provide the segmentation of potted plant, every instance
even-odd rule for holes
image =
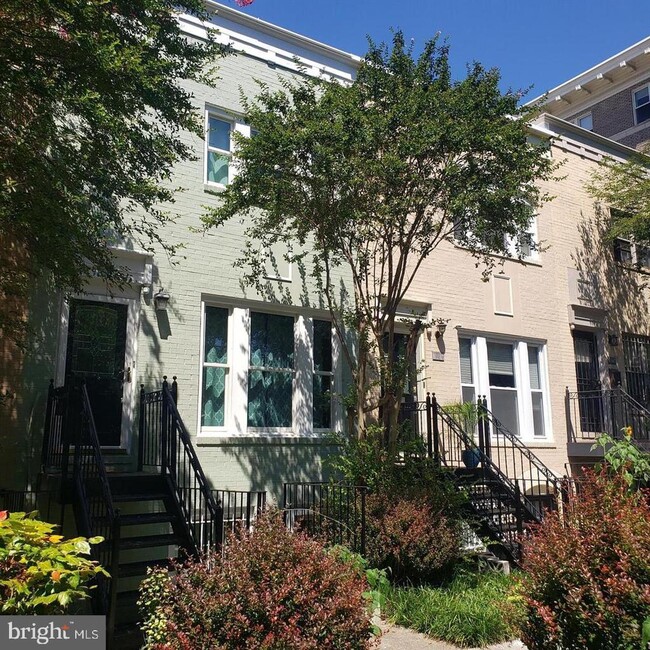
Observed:
[[[468,436],[473,439],[478,422],[479,415],[477,405],[472,402],[458,402],[447,406],[446,410],[452,418],[464,432]],[[471,469],[475,469],[481,462],[480,451],[476,445],[466,445],[466,448],[462,451],[461,456],[462,461],[466,468]]]

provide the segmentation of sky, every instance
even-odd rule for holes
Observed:
[[[488,68],[498,67],[502,74],[502,89],[522,90],[532,86],[526,99],[536,97],[650,35],[650,0],[444,0],[354,0],[256,0],[241,11],[352,53],[363,55],[367,48],[366,35],[378,42],[391,40],[390,27],[400,28],[408,39],[415,39],[416,48],[438,32],[449,40],[453,73],[457,79],[464,75],[466,62],[478,61]],[[220,0],[232,6],[234,0]]]

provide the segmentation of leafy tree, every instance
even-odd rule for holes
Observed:
[[[589,185],[589,189],[593,196],[609,205],[611,209],[611,218],[608,235],[613,239],[618,237],[631,238],[643,245],[650,246],[650,146],[627,161],[623,163],[604,158],[602,165],[594,174]]]
[[[56,287],[67,291],[79,290],[90,273],[117,284],[127,280],[125,271],[117,267],[108,245],[124,240],[148,249],[154,241],[172,254],[176,246],[161,238],[161,227],[169,218],[159,204],[173,199],[174,189],[169,182],[175,162],[193,157],[192,149],[181,137],[182,130],[202,135],[201,121],[192,106],[190,93],[180,86],[180,79],[211,80],[211,63],[219,50],[211,36],[205,41],[189,39],[181,33],[178,12],[206,17],[203,0],[33,0],[1,0],[0,9],[0,237],[0,327],[6,335],[20,335],[20,306],[34,277],[47,276]]]
[[[531,110],[518,105],[520,94],[499,92],[499,72],[473,64],[462,81],[451,79],[447,45],[432,39],[416,59],[400,31],[395,33],[391,47],[372,43],[352,85],[310,78],[284,82],[280,92],[261,84],[259,97],[246,103],[246,118],[256,133],[252,139],[238,138],[238,175],[222,195],[223,202],[205,217],[206,226],[218,226],[230,219],[246,217],[248,245],[241,260],[248,282],[260,284],[266,251],[281,240],[290,248],[286,258],[312,273],[330,310],[354,377],[353,411],[359,436],[380,409],[392,449],[397,435],[397,419],[407,360],[426,324],[423,319],[413,319],[403,355],[384,353],[396,349],[396,313],[423,261],[444,241],[453,238],[491,268],[495,262],[490,253],[507,254],[506,235],[518,242],[544,195],[535,180],[552,176],[553,165],[543,143],[532,142],[525,124]],[[335,282],[338,267],[350,276],[351,304],[347,304]],[[347,344],[344,332],[346,326],[359,334],[355,350]]]

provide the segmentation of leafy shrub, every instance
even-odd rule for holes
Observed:
[[[400,440],[395,456],[391,456],[383,446],[383,428],[370,426],[362,440],[339,437],[340,453],[330,459],[329,464],[347,481],[354,484],[366,484],[370,489],[366,509],[366,557],[373,566],[389,570],[391,579],[399,582],[404,580],[419,581],[436,578],[460,557],[462,509],[464,498],[445,475],[445,471],[435,466],[431,460],[425,458],[421,440]]]
[[[606,471],[586,473],[579,495],[570,500],[563,515],[549,512],[542,524],[523,543],[523,567],[527,573],[521,586],[526,608],[526,621],[523,627],[523,638],[531,650],[542,650],[559,648],[593,650],[622,650],[640,647],[643,623],[650,617],[650,506],[641,492],[631,492],[624,477],[620,475],[608,476]]]
[[[373,566],[389,570],[392,579],[397,582],[430,580],[436,578],[460,556],[460,527],[457,521],[450,519],[425,492],[396,496],[382,492],[369,495],[367,501],[366,557]]]
[[[189,561],[177,567],[175,578],[164,572],[154,572],[143,584],[140,603],[145,618],[146,648],[159,650],[241,649],[282,649],[303,650],[330,649],[351,650],[368,648],[371,628],[367,594],[368,585],[360,568],[344,558],[336,548],[326,552],[316,540],[287,531],[278,512],[272,512],[258,519],[253,533],[241,531],[226,546],[222,555],[215,554],[198,561]]]
[[[641,450],[632,440],[632,427],[625,427],[623,440],[617,440],[607,434],[602,434],[592,447],[592,451],[599,447],[603,449],[604,453],[605,466],[610,473],[621,475],[631,489],[636,489],[650,485],[650,454]]]
[[[88,597],[88,582],[100,574],[109,576],[97,563],[85,557],[90,554],[90,544],[101,543],[102,537],[87,539],[81,537],[65,540],[62,536],[53,534],[56,526],[36,519],[36,512],[28,514],[20,512],[11,513],[0,511],[0,601],[2,614],[46,614],[51,615],[64,613],[73,603]]]
[[[437,587],[393,587],[386,592],[386,610],[389,618],[395,622],[436,638],[465,647],[482,646],[515,638],[519,632],[517,624],[521,617],[517,602],[509,602],[509,595],[513,586],[513,578],[499,573],[473,573],[463,570],[457,571],[450,583]]]

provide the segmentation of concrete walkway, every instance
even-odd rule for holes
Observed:
[[[379,650],[458,650],[458,647],[441,641],[434,640],[424,635],[409,629],[387,623],[382,621],[380,625],[382,629],[383,634],[380,640]],[[507,643],[492,645],[482,650],[526,650],[526,646],[520,641],[515,641]]]

